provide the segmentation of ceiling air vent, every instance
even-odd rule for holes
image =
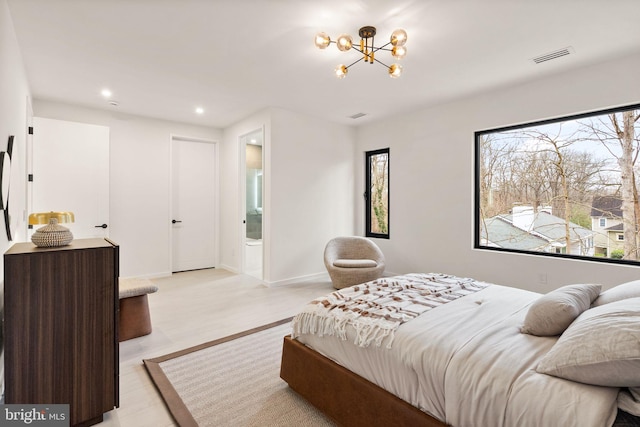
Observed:
[[[357,113],[351,116],[348,117],[352,119],[357,119],[362,117],[366,115],[366,113]]]
[[[537,64],[548,61],[565,56],[574,53],[574,48],[570,46],[565,48],[564,48],[533,58],[532,57],[532,61]]]

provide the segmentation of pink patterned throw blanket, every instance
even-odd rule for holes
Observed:
[[[367,347],[372,343],[379,347],[388,336],[386,347],[391,348],[395,332],[400,325],[431,309],[486,288],[490,284],[467,278],[463,278],[437,273],[414,273],[379,279],[339,290],[324,297],[313,300],[299,313],[294,318],[292,324],[292,337],[295,338],[303,334],[334,335],[346,341],[346,329],[349,324],[354,328],[356,333],[355,344],[362,347]]]

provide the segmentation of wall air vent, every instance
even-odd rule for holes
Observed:
[[[532,61],[537,64],[555,59],[575,53],[574,48],[570,46],[565,48],[564,48],[542,55],[532,58]]]
[[[362,117],[366,115],[366,113],[357,113],[351,116],[348,117],[352,119],[357,119]]]

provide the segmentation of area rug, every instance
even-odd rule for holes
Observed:
[[[332,422],[288,387],[279,376],[283,338],[291,332],[290,318],[231,336],[156,358],[143,360],[146,368],[177,424],[182,427],[201,426],[335,426]]]

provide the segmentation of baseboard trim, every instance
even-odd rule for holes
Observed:
[[[226,264],[220,264],[217,268],[223,269],[236,274],[241,274],[239,270],[237,268],[230,266]]]
[[[131,276],[120,276],[121,279],[151,279],[169,277],[173,274],[169,271],[166,272],[154,273],[150,274]]]
[[[281,280],[275,281],[263,281],[267,287],[280,287],[298,283],[302,282],[313,281],[326,281],[332,283],[327,272],[321,272],[323,273],[318,273]]]

